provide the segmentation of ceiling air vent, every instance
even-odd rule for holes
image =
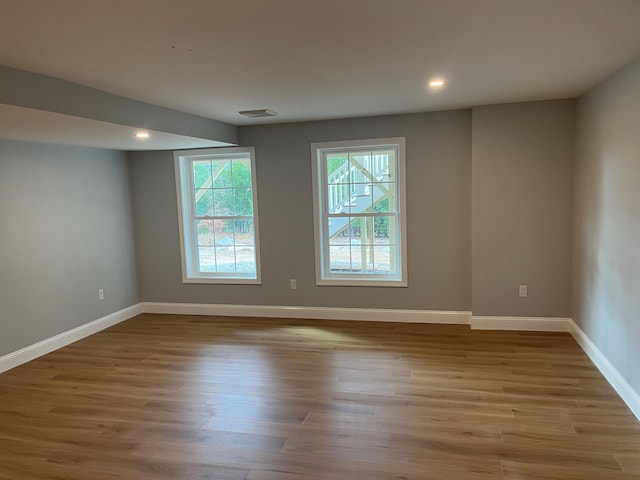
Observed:
[[[254,110],[250,110],[240,111],[239,114],[243,115],[250,118],[272,117],[277,115],[277,112],[267,109],[258,109]]]

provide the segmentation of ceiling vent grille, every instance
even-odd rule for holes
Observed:
[[[257,109],[255,110],[250,110],[240,111],[239,114],[251,118],[273,117],[277,115],[277,112],[267,109]]]

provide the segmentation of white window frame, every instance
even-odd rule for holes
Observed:
[[[256,173],[255,162],[255,149],[251,147],[232,147],[228,148],[203,149],[174,151],[174,161],[176,182],[182,269],[182,283],[215,284],[261,284],[261,266],[258,213]],[[248,153],[250,159],[253,202],[253,220],[255,240],[256,274],[228,272],[199,272],[197,268],[196,237],[193,226],[196,219],[192,197],[193,193],[193,178],[191,163],[199,158],[217,156],[221,158],[246,157]],[[234,216],[223,217],[231,220],[239,218]]]
[[[311,143],[315,245],[316,279],[316,285],[361,286],[408,287],[407,272],[406,210],[405,137],[400,137],[332,142]],[[327,197],[326,170],[325,154],[337,151],[341,152],[362,150],[369,148],[392,148],[396,149],[397,172],[396,179],[398,210],[395,216],[397,220],[397,265],[401,271],[395,274],[365,273],[332,273],[329,266],[328,202]]]

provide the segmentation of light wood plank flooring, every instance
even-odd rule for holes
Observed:
[[[623,480],[640,479],[640,424],[568,334],[471,331],[467,326],[423,325],[151,315],[140,316],[0,375],[0,478],[13,480],[34,479],[154,479],[298,480],[305,479],[396,479],[496,480],[501,479]]]

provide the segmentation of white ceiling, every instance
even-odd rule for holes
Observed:
[[[180,149],[224,146],[229,144],[197,138],[155,131],[148,131],[149,139],[139,139],[134,136],[141,129],[67,115],[20,107],[0,104],[0,138],[16,140],[83,146],[130,151],[141,150],[175,150]]]
[[[640,54],[640,0],[107,0],[0,0],[0,64],[61,78],[131,98],[235,124],[277,122],[439,110],[486,104],[578,96]],[[238,110],[268,108],[280,113],[275,119],[247,119],[238,115]],[[436,75],[447,78],[447,87],[436,93],[427,91],[425,82]]]

